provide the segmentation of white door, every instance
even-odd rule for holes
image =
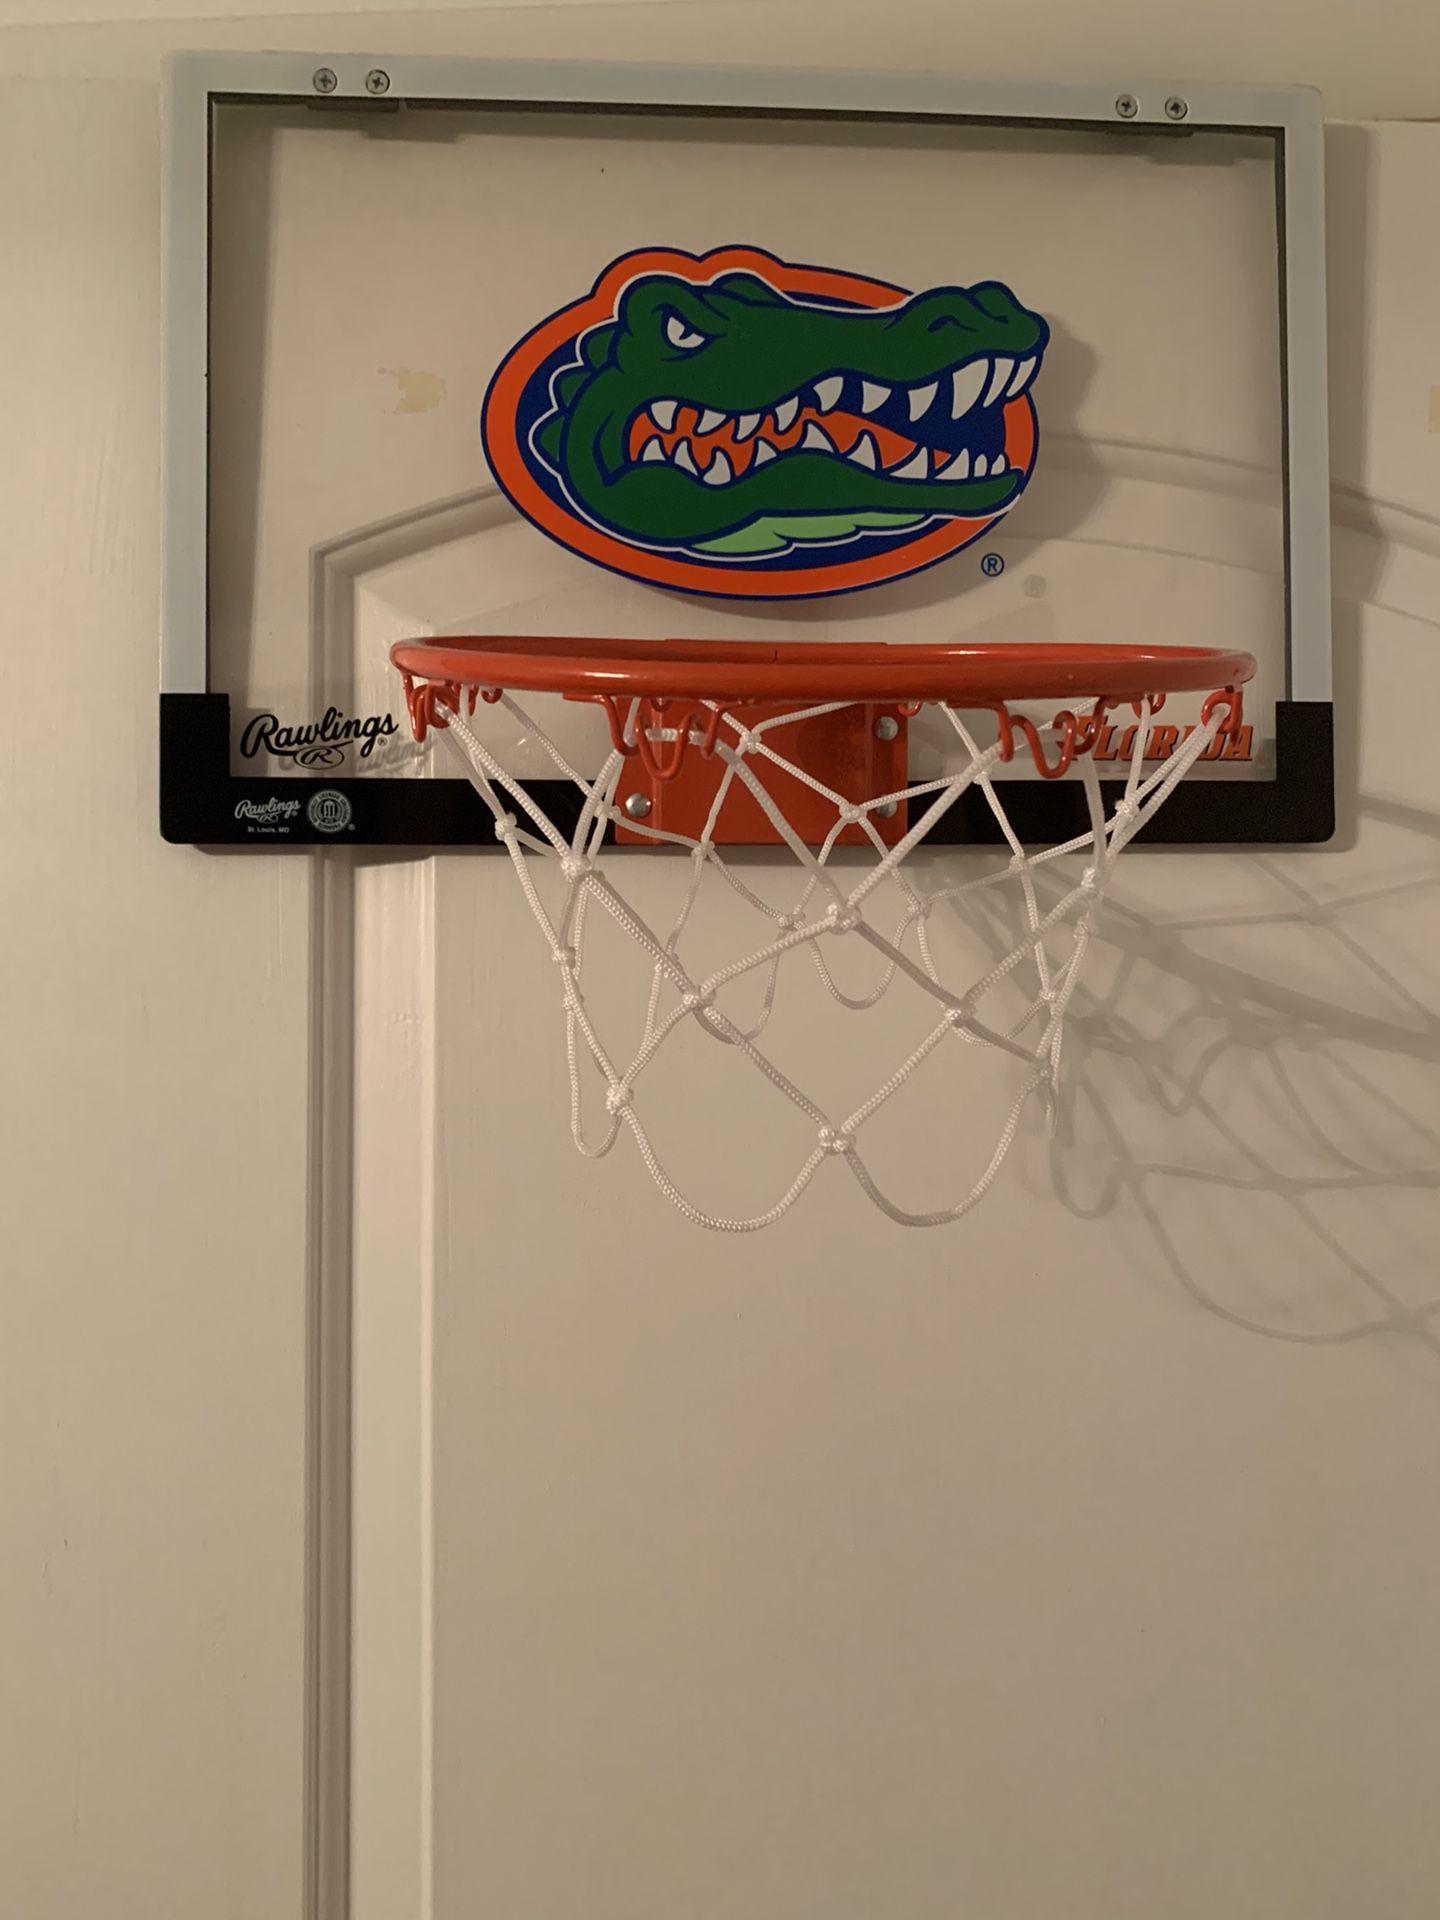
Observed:
[[[1437,456],[1423,231],[1440,170],[1432,128],[1339,129],[1330,143],[1337,635],[1348,808],[1338,848],[1304,856],[1134,856],[1071,1056],[1073,1096],[1056,1142],[1028,1134],[985,1209],[950,1234],[899,1235],[837,1177],[766,1237],[702,1236],[667,1209],[632,1154],[587,1163],[569,1148],[553,974],[498,858],[212,857],[159,844],[151,723],[158,590],[156,98],[150,44],[104,82],[26,79],[6,94],[13,258],[3,309],[21,452],[5,494],[11,607],[24,610],[6,804],[4,935],[7,1274],[0,1292],[1,1554],[0,1903],[19,1914],[412,1916],[999,1916],[1428,1915],[1436,1881],[1436,1343],[1435,786],[1424,756],[1434,700]],[[459,528],[440,523],[411,554],[345,548],[358,651],[425,620]],[[711,1087],[706,1108],[676,1113],[684,1153],[745,1122]]]
[[[357,1519],[356,1701],[357,1897],[377,1916],[391,1909],[389,1820],[407,1803],[441,1914],[838,1916],[1062,1913],[1078,1916],[1424,1912],[1437,1862],[1424,1808],[1440,1772],[1422,1681],[1440,1554],[1423,1516],[1440,1449],[1433,1413],[1436,1193],[1434,784],[1408,683],[1435,684],[1424,506],[1434,499],[1413,253],[1399,240],[1421,179],[1440,179],[1440,146],[1425,131],[1338,132],[1333,143],[1338,626],[1346,795],[1340,847],[1315,854],[1129,854],[1081,1000],[1059,1136],[1029,1127],[982,1207],[952,1231],[899,1235],[835,1165],[764,1235],[700,1234],[664,1201],[627,1139],[599,1163],[571,1148],[559,981],[506,861],[481,855],[363,866],[355,881]],[[394,635],[468,612],[564,622],[580,570],[546,553],[482,486],[459,526],[450,511],[346,546],[357,679]],[[645,1091],[645,1122],[679,1186],[743,1217],[779,1193],[805,1148],[746,1065],[701,1039]],[[1004,1110],[996,1086],[921,1082],[879,1151],[902,1192],[953,1197],[983,1165]],[[898,1027],[861,1032],[817,990],[787,1032],[808,1072],[870,1086],[903,1054]],[[425,1768],[406,1767],[389,1743],[399,1670],[412,1676],[404,1724],[430,1728]],[[676,865],[630,861],[623,885],[657,926]],[[405,443],[449,452],[457,426],[441,402]],[[647,981],[617,940],[604,988]],[[398,1432],[419,1502],[392,1505]],[[539,215],[527,198],[514,214],[517,261]],[[624,201],[626,148],[616,135],[605,172]],[[363,1200],[399,1164],[387,1206]]]

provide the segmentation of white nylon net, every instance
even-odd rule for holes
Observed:
[[[614,748],[593,780],[580,776],[520,702],[505,693],[499,699],[579,794],[579,818],[568,839],[450,705],[438,702],[433,712],[489,809],[561,983],[574,1144],[586,1156],[603,1156],[626,1129],[658,1187],[689,1221],[717,1231],[750,1232],[771,1225],[794,1205],[826,1160],[839,1157],[872,1202],[899,1225],[937,1226],[958,1220],[979,1202],[996,1177],[1032,1096],[1042,1103],[1052,1125],[1066,1016],[1117,858],[1228,722],[1225,706],[1216,707],[1159,769],[1144,776],[1142,757],[1152,706],[1142,701],[1123,793],[1108,816],[1092,756],[1081,752],[1069,773],[1084,785],[1090,829],[1065,844],[1026,853],[1011,827],[994,774],[1005,747],[979,745],[959,711],[942,707],[963,757],[957,772],[853,804],[781,751],[787,729],[857,702],[829,702],[753,723],[722,706],[714,751],[723,766],[705,827],[697,838],[651,828],[618,812],[616,795],[626,755]],[[641,1108],[656,1057],[686,1021],[746,1059],[810,1123],[814,1141],[773,1205],[743,1218],[711,1210],[679,1190],[652,1142]],[[991,1156],[972,1185],[950,1203],[922,1213],[903,1208],[876,1182],[860,1147],[861,1130],[937,1049],[954,1048],[959,1102],[976,1048],[999,1050],[1013,1066],[1014,1091]],[[836,1003],[860,1017],[894,990],[918,994],[931,1014],[919,1044],[849,1112],[827,1112],[762,1046],[782,969],[809,962]],[[904,864],[945,813],[972,786],[981,789],[1009,848],[1009,862],[951,883],[924,888]],[[604,1036],[586,994],[587,926],[598,911],[635,944],[646,1002],[640,1043],[624,1057]],[[734,781],[747,787],[797,864],[797,885],[786,906],[762,898],[709,837]],[[936,908],[992,904],[996,888],[1006,892],[1015,941],[981,976],[961,983],[945,977],[929,927]],[[663,929],[651,926],[621,890],[629,863],[647,861],[644,849],[602,847],[610,822],[690,854],[673,917]],[[764,937],[746,956],[702,973],[688,964],[686,933],[706,886],[728,886],[737,909],[757,916]],[[770,768],[782,769],[834,806],[834,826],[813,849],[797,837],[766,786]],[[858,997],[837,986],[831,952],[840,941],[865,942],[881,959],[880,983]],[[764,983],[760,1012],[744,1026],[725,1005],[738,982],[758,973]],[[1043,906],[1036,871],[1075,855],[1079,873]],[[832,864],[840,833],[857,825],[872,845],[861,866]],[[887,848],[872,817],[908,798],[911,825]],[[599,1124],[586,1124],[583,1079],[596,1072],[605,1085]],[[1023,981],[1022,1004],[996,1015],[985,1003]],[[886,898],[898,914],[887,935],[873,921]],[[633,752],[639,702],[631,704],[624,737]],[[652,742],[674,741],[674,732],[651,726]]]

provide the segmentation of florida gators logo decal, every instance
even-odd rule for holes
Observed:
[[[1049,340],[1049,326],[997,281],[915,292],[843,271],[784,262],[755,248],[734,246],[700,256],[659,248],[629,253],[607,267],[591,294],[543,320],[506,355],[487,391],[480,428],[491,471],[519,513],[579,555],[640,581],[701,594],[767,598],[829,594],[869,587],[925,569],[977,539],[1018,500],[1034,468],[1038,434],[1031,390]]]

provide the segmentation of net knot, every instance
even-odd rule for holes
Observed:
[[[759,735],[746,728],[737,728],[736,737],[733,750],[738,756],[743,756],[754,751],[759,744]]]
[[[1080,886],[1082,891],[1087,894],[1093,894],[1098,884],[1098,872],[1095,866],[1087,866],[1081,875]]]
[[[799,913],[787,912],[779,915],[776,921],[777,928],[784,934],[798,930],[803,924],[803,918]]]
[[[838,902],[832,902],[827,909],[825,917],[828,927],[834,931],[845,932],[851,931],[859,924],[860,916],[856,909]]]
[[[684,1009],[691,1012],[707,1010],[713,1006],[714,1000],[713,990],[701,991],[691,989],[682,996],[681,1004]]]
[[[973,1022],[973,1006],[968,1000],[947,1006],[944,1013],[944,1018],[947,1025],[953,1029],[958,1030],[968,1027]]]
[[[496,839],[507,846],[515,840],[518,827],[517,816],[508,812],[496,818],[494,829]]]
[[[566,854],[561,861],[561,870],[566,880],[573,884],[579,882],[593,870],[593,862],[589,857],[571,854]]]
[[[824,1152],[832,1154],[843,1154],[849,1152],[853,1144],[853,1137],[843,1130],[837,1130],[825,1125],[820,1128],[818,1134],[818,1142]]]
[[[1123,797],[1114,804],[1113,813],[1115,817],[1128,820],[1134,818],[1138,813],[1139,809],[1136,802],[1131,799]]]
[[[848,803],[843,803],[837,807],[838,818],[844,825],[853,825],[858,823],[864,816],[868,809]]]
[[[567,969],[573,969],[576,963],[576,951],[573,946],[563,945],[554,948],[551,955],[552,963]]]
[[[605,1099],[606,1110],[612,1116],[617,1115],[630,1106],[632,1098],[632,1090],[628,1083],[621,1081],[612,1085],[607,1091]]]

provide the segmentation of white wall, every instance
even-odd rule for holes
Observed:
[[[949,67],[962,72],[1131,83],[1146,78],[1317,85],[1335,118],[1432,117],[1439,111],[1440,15],[1402,0],[1380,0],[1360,13],[1340,0],[1278,0],[1260,9],[1240,0],[1203,0],[1188,6],[1156,6],[1152,0],[1106,0],[1103,6],[1071,6],[1052,0],[1010,0],[999,10],[970,0],[727,0],[520,0],[516,5],[472,8],[449,2],[412,10],[314,0],[287,7],[247,5],[243,0],[155,0],[147,7],[118,0],[0,0],[0,24],[34,25],[8,57],[30,71],[123,65],[147,73],[158,47],[205,45],[336,46],[438,52],[619,57],[819,66]],[[69,21],[88,23],[71,33],[53,30]]]
[[[429,1270],[448,1336],[428,1418],[412,1324],[366,1323],[365,1551],[405,1573],[388,1652],[372,1652],[364,1683],[405,1695],[368,1725],[360,1772],[414,1796],[355,1840],[357,1913],[523,1912],[525,1837],[546,1838],[483,1720],[534,1727],[521,1670],[488,1694],[453,1636],[434,1646],[424,1527],[448,1528],[444,1620],[521,1636],[541,1587],[587,1712],[624,1714],[653,1683],[627,1763],[666,1767],[667,1697],[723,1717],[737,1771],[759,1753],[766,1688],[786,1705],[772,1767],[779,1813],[891,1911],[1101,1916],[1149,1912],[1420,1920],[1434,1909],[1437,1395],[1435,1268],[1436,799],[1430,767],[1440,450],[1432,419],[1434,130],[1334,139],[1338,625],[1351,850],[1233,868],[1195,864],[1189,901],[1134,899],[1136,1004],[1163,1035],[1190,1020],[1159,1080],[1190,1095],[1166,1140],[1093,1132],[1066,1166],[1073,1212],[1032,1184],[1033,1235],[988,1227],[975,1282],[902,1297],[853,1275],[837,1296],[812,1244],[737,1307],[709,1242],[686,1301],[639,1265],[598,1301],[567,1271],[439,1254]],[[0,1005],[5,1093],[0,1344],[0,1911],[65,1920],[340,1915],[352,1846],[342,1818],[348,1573],[326,1550],[345,1517],[348,1231],[372,1274],[394,1225],[349,1201],[352,1118],[367,1171],[385,1061],[364,1056],[353,1101],[347,975],[356,945],[386,992],[473,1004],[463,950],[440,982],[397,975],[393,894],[354,902],[346,876],[296,859],[213,860],[157,841],[153,737],[158,570],[158,54],[169,44],[317,45],[929,66],[1317,81],[1337,115],[1434,113],[1437,20],[1403,10],[928,9],[696,5],[651,4],[321,21],[173,18],[4,33],[0,345],[14,381],[0,504],[8,610]],[[825,1685],[859,1674],[912,1782],[966,1777],[977,1880],[962,1884],[943,1845],[947,1809],[897,1797],[868,1721],[844,1800],[805,1799],[796,1781],[846,1760],[847,1726],[825,1719]],[[646,1920],[706,1857],[690,1910],[747,1881],[723,1812],[670,1779]],[[698,1647],[673,1615],[645,1627],[642,1568],[702,1582],[725,1640]],[[437,1743],[379,1763],[435,1655],[444,1699]],[[630,1841],[595,1815],[581,1780],[555,1827],[612,1869]],[[755,1914],[804,1912],[780,1828]],[[590,1579],[615,1607],[605,1669],[584,1661]],[[691,1528],[694,1480],[731,1504],[726,1538]],[[774,1597],[829,1579],[813,1632]],[[585,1233],[577,1186],[545,1225],[554,1246]],[[475,1138],[488,1181],[524,1167],[516,1146]],[[448,864],[450,925],[476,892],[462,862]],[[1090,1085],[1125,1075],[1099,1023]],[[578,1363],[596,1344],[617,1370],[613,1392]],[[1005,1769],[965,1742],[972,1725],[993,1730]],[[978,1532],[937,1552],[965,1502]],[[544,1370],[573,1424],[545,1420]],[[600,1515],[591,1558],[575,1556],[579,1524]],[[726,1419],[744,1430],[743,1459],[715,1439]],[[629,1813],[623,1769],[600,1810]],[[439,1883],[423,1821],[442,1818]],[[911,1648],[950,1649],[938,1677]]]

